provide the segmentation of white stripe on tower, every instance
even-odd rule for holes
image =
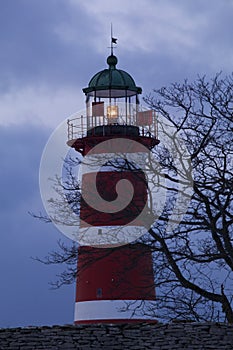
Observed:
[[[81,323],[84,321],[93,321],[102,320],[110,321],[114,322],[114,320],[142,320],[140,321],[151,319],[151,317],[137,310],[141,310],[143,304],[143,308],[151,307],[151,306],[155,307],[155,301],[133,300],[94,300],[90,301],[76,302],[75,305],[75,318],[74,316],[75,323]]]

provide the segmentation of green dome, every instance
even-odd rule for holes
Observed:
[[[87,88],[84,88],[83,91],[86,94],[94,94],[94,90],[97,97],[109,97],[110,91],[111,89],[111,97],[118,97],[131,96],[142,93],[142,88],[136,86],[133,78],[126,72],[122,70],[115,68],[118,61],[116,56],[111,55],[107,58],[107,62],[110,67],[101,71],[95,74],[90,81]]]

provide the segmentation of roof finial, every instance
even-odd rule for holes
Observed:
[[[113,51],[114,47],[113,44],[117,44],[117,38],[114,38],[113,35],[112,22],[111,25],[111,55],[113,55]]]

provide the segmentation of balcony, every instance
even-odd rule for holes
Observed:
[[[139,107],[138,105],[120,103],[112,105],[104,105],[104,102],[98,102],[90,106],[85,113],[78,113],[73,115],[68,121],[68,141],[79,139],[84,137],[103,136],[138,136],[158,138],[157,117],[154,111]]]

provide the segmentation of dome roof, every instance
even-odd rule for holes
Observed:
[[[110,67],[101,71],[95,74],[91,79],[88,85],[88,87],[83,89],[83,93],[93,95],[95,90],[96,96],[101,97],[109,97],[111,89],[111,97],[119,97],[130,96],[142,93],[142,88],[136,86],[133,78],[126,72],[122,70],[115,68],[118,61],[116,56],[111,55],[107,58],[107,62]]]

